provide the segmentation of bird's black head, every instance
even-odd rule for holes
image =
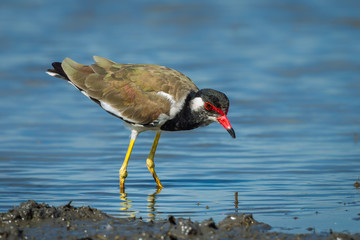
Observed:
[[[215,107],[222,110],[225,115],[227,114],[229,107],[229,100],[225,94],[221,92],[211,89],[203,89],[199,91],[198,91],[196,95],[196,97],[200,97],[204,102],[205,103],[209,103]],[[211,113],[212,110],[215,114],[216,113],[215,109],[208,109]],[[211,106],[209,104],[208,108]],[[207,107],[206,105],[205,108]]]
[[[229,133],[235,139],[235,133],[229,122],[226,115],[227,115],[229,107],[229,100],[225,94],[221,92],[211,89],[202,89],[196,93],[192,101],[191,107],[193,111],[197,111],[205,117],[207,122],[217,122],[221,124]]]

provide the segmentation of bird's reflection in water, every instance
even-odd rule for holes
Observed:
[[[122,213],[122,215],[125,215],[131,217],[135,217],[138,212],[139,214],[139,211],[135,211],[131,209],[133,205],[132,204],[131,205],[132,201],[128,200],[128,194],[124,192],[120,192],[120,199],[121,201],[120,205],[121,205],[120,209]],[[157,190],[153,193],[148,195],[148,200],[147,198],[148,203],[148,207],[147,205],[149,219],[147,220],[155,220],[157,212],[156,208],[156,204],[157,194],[161,192],[161,188],[157,188]]]
[[[157,189],[153,194],[149,194],[148,197],[148,208],[147,206],[148,212],[149,220],[155,220],[157,212],[156,208],[156,204],[157,194],[160,193],[162,188],[157,188]]]
[[[135,217],[135,214],[139,212],[135,211],[132,211],[130,210],[132,206],[132,201],[129,201],[127,198],[127,193],[123,192],[121,192],[120,195],[120,200],[123,201],[119,204],[121,205],[120,209],[123,215],[128,215],[130,217]]]

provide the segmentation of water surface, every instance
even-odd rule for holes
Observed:
[[[72,199],[74,206],[90,205],[118,217],[133,215],[147,220],[165,218],[169,215],[202,220],[212,217],[216,221],[223,219],[226,214],[236,212],[254,213],[254,218],[274,226],[272,230],[298,233],[307,231],[310,226],[315,232],[341,231],[358,232],[360,205],[360,190],[352,186],[360,175],[360,57],[360,22],[358,1],[305,1],[299,2],[279,1],[171,1],[52,1],[39,0],[30,2],[20,0],[0,2],[0,99],[0,212],[29,199],[56,205],[65,204]],[[121,121],[111,116],[86,98],[70,85],[44,74],[52,61],[59,61],[68,56],[82,63],[91,64],[93,55],[103,56],[119,62],[151,63],[169,66],[186,74],[201,88],[214,88],[226,93],[232,102],[228,117],[238,136],[234,141],[221,126],[216,124],[192,131],[162,134],[155,159],[157,173],[165,187],[159,194],[145,164],[154,136],[152,132],[141,133],[137,141],[129,165],[125,196],[119,193],[118,174],[129,140],[129,131],[124,128]],[[238,209],[234,203],[234,192],[239,194]]]

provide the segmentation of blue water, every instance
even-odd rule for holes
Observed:
[[[169,214],[201,221],[210,217],[219,222],[226,214],[237,212],[253,213],[255,219],[271,224],[273,230],[294,233],[308,232],[309,226],[317,232],[339,231],[344,232],[359,232],[360,190],[353,185],[360,175],[360,14],[360,2],[356,0],[282,1],[230,1],[107,1],[1,0],[0,8],[0,212],[29,199],[56,205],[65,204],[72,199],[75,206],[90,205],[118,217],[133,215],[148,220],[166,218]],[[126,181],[126,194],[119,195],[118,174],[129,140],[129,131],[124,128],[120,120],[111,116],[63,81],[47,76],[44,72],[53,61],[59,61],[68,56],[82,63],[91,64],[93,54],[121,62],[161,64],[174,68],[188,75],[201,88],[212,88],[225,92],[231,100],[229,119],[237,134],[235,141],[220,125],[215,124],[193,131],[162,134],[155,161],[157,172],[165,188],[157,194],[155,184],[144,163],[155,135],[151,132],[142,133],[137,140],[128,169],[129,175]],[[234,193],[239,192],[238,209],[234,204]]]

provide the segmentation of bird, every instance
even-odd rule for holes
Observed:
[[[52,62],[53,69],[48,69],[46,73],[54,77],[66,80],[90,99],[112,115],[123,120],[125,126],[131,130],[130,141],[123,163],[119,171],[120,190],[123,194],[125,190],[125,180],[128,175],[127,166],[136,140],[140,132],[151,130],[156,132],[155,136],[146,164],[156,183],[158,189],[164,188],[155,171],[154,157],[159,140],[162,131],[176,131],[189,130],[208,125],[214,122],[221,124],[234,139],[236,134],[227,117],[229,106],[229,99],[224,93],[211,89],[199,89],[190,78],[178,71],[164,66],[148,64],[117,63],[102,57],[94,56],[95,63],[88,65],[80,64],[69,58],[65,58],[62,62]]]

